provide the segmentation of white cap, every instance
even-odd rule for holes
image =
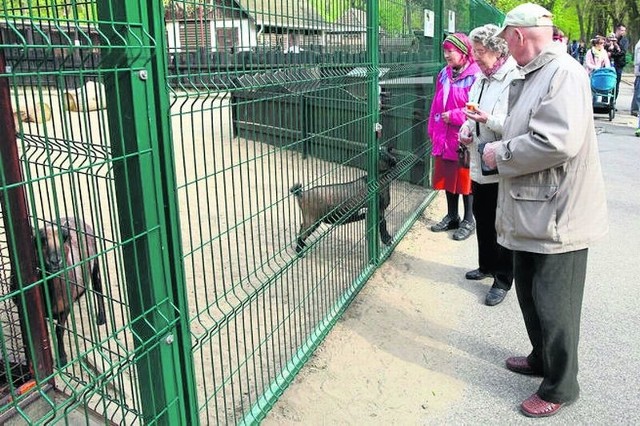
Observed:
[[[539,5],[531,3],[524,3],[514,8],[507,13],[502,27],[496,36],[500,35],[508,26],[521,27],[530,27],[553,26],[552,18],[553,16],[551,12]]]

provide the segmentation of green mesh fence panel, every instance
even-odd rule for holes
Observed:
[[[2,421],[41,423],[64,419],[76,424],[93,420],[123,424],[187,419],[184,391],[179,351],[187,345],[169,345],[167,341],[181,339],[179,311],[186,309],[177,300],[178,281],[171,275],[170,241],[164,214],[163,170],[160,159],[162,136],[155,112],[169,107],[156,92],[167,83],[155,81],[164,53],[154,59],[156,49],[165,52],[163,12],[161,5],[151,3],[116,5],[109,2],[88,2],[2,1],[0,92],[2,137],[2,187],[0,208],[3,227],[0,255],[3,260],[0,318],[3,336],[0,392]],[[160,43],[151,34],[160,35]]]
[[[0,24],[0,131],[7,136],[0,147],[0,333],[0,422],[28,423],[187,424],[256,423],[263,418],[369,277],[430,201],[430,147],[425,128],[436,75],[443,65],[440,44],[448,30],[467,32],[479,24],[502,21],[502,14],[484,2],[446,0],[357,2],[344,0],[84,1],[3,1]]]

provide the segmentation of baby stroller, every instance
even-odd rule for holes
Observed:
[[[596,69],[591,74],[591,78],[592,104],[594,113],[601,113],[609,115],[609,122],[615,117],[615,95],[617,75],[615,69],[611,67],[606,67],[604,68]]]

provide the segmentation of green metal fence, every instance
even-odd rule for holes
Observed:
[[[256,423],[263,418],[366,281],[430,201],[430,167],[426,123],[435,75],[443,64],[439,47],[446,31],[467,31],[484,22],[499,22],[503,15],[484,2],[443,0],[365,2],[304,0],[126,1],[3,1],[0,22],[0,217],[0,333],[0,422],[16,423],[202,424]],[[300,244],[300,234],[309,224],[309,215],[321,224]]]

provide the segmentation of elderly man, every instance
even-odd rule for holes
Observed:
[[[578,348],[581,308],[586,274],[588,246],[608,232],[605,193],[593,120],[589,79],[579,63],[566,54],[564,46],[552,41],[552,14],[540,6],[528,3],[516,7],[507,14],[501,33],[520,69],[521,78],[512,82],[509,100],[509,113],[504,125],[502,140],[486,145],[482,157],[487,169],[497,169],[500,177],[496,226],[499,244],[514,251],[514,275],[517,295],[532,348],[530,355],[512,357],[506,360],[506,367],[516,373],[541,376],[543,380],[536,393],[520,404],[522,413],[533,418],[555,415],[562,407],[578,398]]]

